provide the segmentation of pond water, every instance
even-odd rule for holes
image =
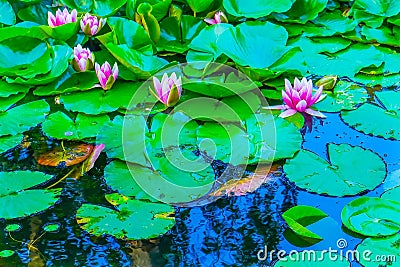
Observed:
[[[11,233],[11,238],[5,230],[0,238],[0,250],[9,249],[17,251],[13,256],[0,260],[0,266],[77,266],[247,266],[269,266],[270,260],[260,261],[257,257],[257,252],[267,246],[269,250],[295,250],[312,249],[321,250],[330,248],[337,249],[338,239],[344,239],[347,244],[343,250],[352,249],[362,240],[355,234],[343,229],[341,224],[340,213],[344,205],[357,197],[329,197],[311,193],[298,189],[279,171],[275,173],[275,179],[264,185],[253,193],[239,197],[224,197],[210,204],[201,207],[183,208],[176,208],[176,225],[162,237],[154,240],[125,242],[110,236],[96,237],[82,230],[75,221],[76,210],[84,203],[107,204],[102,194],[111,192],[102,179],[102,168],[98,167],[79,179],[66,179],[63,183],[63,191],[60,203],[40,214],[29,218],[4,221],[0,223],[1,230],[14,221],[23,227],[20,231]],[[400,142],[373,137],[358,132],[344,124],[337,113],[328,113],[325,120],[314,119],[312,130],[305,133],[303,147],[326,158],[326,143],[331,142],[339,144],[344,142],[373,150],[385,160],[389,175],[400,168]],[[284,227],[285,223],[280,214],[295,205],[309,205],[319,208],[329,215],[328,220],[322,220],[320,224],[313,225],[308,228],[323,236],[324,240],[312,245],[298,239]],[[29,149],[18,148],[6,153],[2,159],[3,169],[16,165],[29,170],[34,162]],[[29,249],[27,243],[43,234],[42,227],[50,223],[60,224],[60,229],[55,233],[45,233],[33,245],[39,250]],[[387,182],[367,194],[371,196],[380,196],[385,186],[389,187],[391,182],[388,177]],[[104,166],[106,160],[103,155],[96,166]],[[351,266],[360,266],[353,262]]]

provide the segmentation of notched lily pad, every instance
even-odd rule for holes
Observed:
[[[127,200],[126,202],[119,205],[113,209],[101,206],[90,204],[84,204],[78,209],[76,218],[82,229],[96,236],[111,235],[119,239],[137,240],[157,237],[167,232],[175,224],[175,220],[173,216],[174,210],[170,205],[159,203],[154,203],[136,200]]]
[[[342,196],[355,195],[367,190],[372,190],[377,186],[382,183],[386,175],[386,167],[384,162],[378,155],[371,151],[358,146],[353,147],[347,144],[343,144],[337,145],[329,142],[328,147],[328,154],[329,162],[310,151],[306,150],[301,150],[294,159],[289,160],[284,166],[284,170],[288,178],[299,187],[308,191],[320,194],[325,194],[333,196]]]

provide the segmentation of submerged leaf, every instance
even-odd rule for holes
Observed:
[[[61,147],[57,147],[52,150],[45,153],[39,155],[37,160],[40,165],[51,166],[55,167],[62,163],[65,163],[65,166],[71,166],[79,163],[83,161],[88,158],[91,153],[93,149],[93,145],[87,144],[74,144],[76,145],[65,146],[64,149]]]

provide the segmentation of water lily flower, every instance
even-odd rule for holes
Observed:
[[[293,87],[289,80],[285,79],[285,90],[282,91],[282,95],[284,103],[284,105],[273,106],[269,107],[265,107],[265,109],[280,109],[285,110],[278,116],[284,118],[285,118],[293,115],[298,112],[302,113],[304,112],[313,116],[321,117],[322,118],[326,117],[325,115],[318,111],[311,109],[312,105],[319,102],[327,96],[322,94],[323,87],[321,85],[313,96],[313,86],[312,79],[308,80],[304,78],[300,81],[299,79],[295,78]]]
[[[174,71],[169,78],[167,73],[166,72],[163,76],[161,82],[160,81],[157,77],[153,77],[153,81],[154,87],[156,94],[153,93],[158,100],[163,103],[168,107],[175,105],[179,100],[181,96],[182,90],[182,84],[181,77],[177,78],[176,74]]]
[[[118,67],[116,62],[111,70],[111,68],[110,64],[106,61],[101,67],[98,63],[95,63],[95,70],[101,86],[104,90],[108,90],[112,87],[118,76]]]
[[[105,144],[99,144],[94,147],[92,152],[86,160],[84,164],[84,169],[83,167],[84,172],[88,172],[91,168],[92,169],[101,152],[104,150],[105,146]]]
[[[100,18],[100,20],[95,16],[92,15],[88,13],[86,13],[83,17],[80,23],[81,28],[84,33],[89,36],[93,36],[100,31],[103,26],[105,25],[106,21],[106,19],[104,19]]]
[[[77,20],[77,10],[75,9],[74,8],[70,14],[67,9],[68,8],[63,8],[65,9],[61,12],[60,8],[56,11],[56,15],[55,16],[50,12],[48,12],[48,25],[52,27],[54,27],[62,25],[69,23],[76,22]]]
[[[83,48],[79,43],[74,49],[74,59],[75,59],[72,63],[73,66],[75,70],[80,72],[84,72],[93,68],[94,66],[94,56],[92,52],[87,48]]]
[[[219,11],[214,14],[214,18],[205,18],[204,20],[206,23],[213,24],[227,23],[228,22],[227,18],[223,12],[221,11]]]

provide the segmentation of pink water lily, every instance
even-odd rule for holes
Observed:
[[[96,145],[93,149],[92,152],[89,156],[85,161],[85,166],[84,171],[87,172],[91,169],[92,169],[96,161],[100,155],[100,153],[104,150],[105,146],[105,144],[98,144],[100,145]]]
[[[80,23],[81,28],[84,33],[89,36],[93,36],[98,33],[105,24],[106,23],[106,19],[104,19],[100,18],[100,20],[95,16],[92,15],[88,13],[86,13],[81,20]]]
[[[227,18],[223,12],[221,11],[219,11],[214,14],[214,18],[205,18],[204,20],[206,23],[213,24],[227,23],[228,22]]]
[[[48,12],[48,25],[52,27],[54,27],[62,25],[69,23],[76,22],[77,20],[77,10],[75,9],[74,8],[70,14],[67,9],[68,8],[64,8],[64,9],[62,12],[59,8],[56,12],[56,13],[55,17],[51,12]]]
[[[80,72],[84,72],[93,68],[94,66],[94,56],[92,52],[87,48],[83,48],[79,43],[74,49],[74,60],[72,64],[75,70]]]
[[[116,62],[111,70],[111,68],[110,64],[106,61],[101,67],[98,63],[95,63],[95,70],[101,86],[104,90],[108,90],[112,87],[118,76],[118,67]]]
[[[181,77],[177,78],[176,74],[174,71],[169,78],[167,73],[164,74],[161,81],[156,77],[153,77],[153,81],[154,87],[156,93],[155,95],[158,100],[163,103],[168,107],[175,105],[179,100],[181,96],[182,90],[182,84]]]
[[[266,107],[266,109],[280,109],[285,110],[278,116],[284,118],[285,118],[293,115],[298,112],[302,113],[304,112],[313,116],[321,117],[322,118],[326,117],[325,115],[318,111],[311,109],[312,105],[319,102],[327,96],[322,94],[323,87],[321,85],[313,96],[313,86],[312,79],[308,80],[304,78],[300,81],[299,79],[295,78],[293,87],[289,80],[285,79],[285,90],[282,91],[282,95],[284,103],[284,105],[280,105],[276,106]]]

